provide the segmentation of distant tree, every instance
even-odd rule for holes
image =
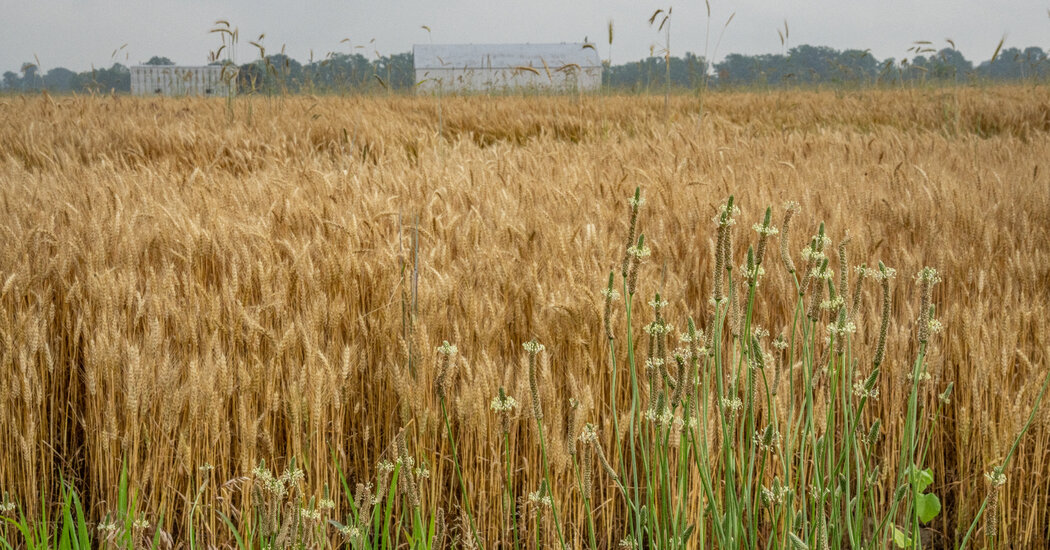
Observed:
[[[730,54],[725,57],[722,62],[715,65],[719,86],[757,86],[777,85],[796,81],[797,77],[793,69],[789,65],[787,56],[777,54],[767,54],[751,56],[739,54]]]
[[[1044,78],[1050,74],[1050,61],[1047,54],[1041,48],[1032,46],[1027,48],[1023,51],[1021,56],[1024,72],[1024,77],[1029,78]]]
[[[672,56],[668,58],[661,56],[652,56],[644,60],[618,65],[605,66],[603,72],[603,86],[635,91],[664,86],[667,73],[667,66],[669,62],[671,86],[680,89],[695,89],[700,86],[709,67],[704,59],[691,52],[686,52],[684,58]]]
[[[12,71],[7,71],[3,73],[2,82],[2,86],[5,90],[12,91],[17,90],[21,88],[21,79],[18,74]]]
[[[977,71],[980,76],[995,80],[1028,79],[1044,78],[1050,75],[1050,69],[1048,65],[1047,54],[1039,47],[1030,47],[1023,50],[1016,48],[1007,48],[1002,50],[996,58],[982,63],[978,66]]]
[[[320,90],[331,91],[364,90],[373,88],[379,84],[374,80],[375,69],[370,61],[361,54],[347,54],[337,53],[329,56],[323,60],[307,66],[303,70],[310,70],[313,84]],[[410,79],[414,78],[414,72],[409,75]]]
[[[44,86],[51,91],[58,91],[63,92],[71,90],[73,81],[77,74],[72,71],[61,67],[57,67],[48,71],[43,78]]]
[[[166,57],[158,56],[152,56],[148,61],[143,64],[148,65],[161,66],[165,66],[176,65],[173,61]]]
[[[839,78],[845,82],[854,82],[860,84],[870,83],[878,75],[879,67],[879,61],[872,56],[870,52],[866,50],[847,49],[838,54],[837,68],[839,73]]]
[[[77,74],[71,82],[71,89],[77,91],[103,93],[111,91],[122,92],[130,92],[130,70],[122,64],[116,63],[109,69],[95,69]]]
[[[830,47],[822,46],[812,46],[804,44],[791,48],[788,52],[787,65],[789,72],[795,75],[795,80],[799,82],[814,83],[829,81],[837,76],[841,79],[838,68],[839,62],[839,52]]]
[[[936,56],[932,58],[931,77],[943,80],[962,81],[973,72],[973,64],[964,57],[962,53],[953,48],[944,48],[938,52]]]
[[[376,73],[380,74],[390,88],[398,90],[402,90],[411,89],[414,84],[414,77],[413,54],[410,52],[381,57],[378,61],[377,59]]]

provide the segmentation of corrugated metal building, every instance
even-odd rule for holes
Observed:
[[[236,79],[222,73],[224,67],[215,65],[207,66],[144,65],[131,67],[131,92],[135,95],[196,96],[217,96],[224,97],[230,94]]]
[[[513,44],[413,45],[415,77],[419,90],[425,92],[514,91],[591,91],[600,89],[602,77],[602,65],[596,50],[581,43],[563,43],[559,44]]]

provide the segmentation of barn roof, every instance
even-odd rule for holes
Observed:
[[[572,63],[584,67],[600,67],[601,63],[597,52],[592,48],[585,48],[583,43],[557,43],[555,44],[418,44],[413,46],[414,63],[415,69],[465,69],[510,68],[524,66],[539,68],[545,64],[552,70]]]

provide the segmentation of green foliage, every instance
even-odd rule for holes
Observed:
[[[93,546],[91,534],[83,506],[75,490],[70,484],[63,482],[60,497],[60,507],[58,511],[57,525],[53,525],[49,520],[47,503],[42,501],[42,516],[36,520],[30,520],[20,506],[13,517],[0,512],[0,548],[7,550],[22,548],[29,550],[90,550]],[[13,537],[16,531],[20,537]],[[53,533],[52,528],[58,529]]]
[[[920,521],[927,524],[941,512],[941,504],[939,498],[934,494],[925,492],[926,488],[935,481],[931,469],[926,469],[920,470],[912,466],[908,468],[907,475],[911,476],[911,482],[915,497],[915,504]]]
[[[892,539],[894,544],[899,548],[904,549],[911,548],[913,544],[912,538],[908,536],[902,531],[895,526],[892,526]]]
[[[166,57],[160,56],[154,56],[144,63],[144,65],[157,66],[171,66],[176,64],[173,61]]]

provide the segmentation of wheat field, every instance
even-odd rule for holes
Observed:
[[[768,205],[779,225],[787,200],[800,203],[788,240],[794,262],[822,221],[836,246],[849,232],[849,262],[896,268],[885,363],[863,421],[881,420],[884,435],[874,448],[886,477],[874,492],[882,503],[893,487],[921,304],[915,275],[927,264],[941,272],[931,300],[945,329],[930,339],[928,376],[919,382],[919,417],[932,419],[941,393],[952,383],[951,399],[919,435],[930,443],[925,462],[944,510],[921,531],[925,547],[955,547],[991,490],[996,491],[997,516],[978,525],[974,545],[997,540],[1021,549],[1050,545],[1050,409],[1045,404],[1018,445],[1001,489],[987,477],[1023,428],[1050,365],[1050,90],[1043,86],[912,90],[715,93],[698,98],[637,96],[527,97],[239,97],[232,101],[119,97],[0,97],[0,492],[32,518],[57,505],[64,479],[78,492],[92,524],[102,525],[120,506],[122,483],[136,493],[142,532],[174,547],[233,545],[229,525],[248,526],[260,504],[252,489],[267,468],[284,469],[293,460],[302,471],[301,494],[338,522],[347,515],[355,483],[373,481],[395,438],[422,466],[416,479],[425,517],[440,508],[464,548],[471,545],[464,495],[485,548],[509,547],[503,445],[511,459],[516,516],[534,542],[590,548],[585,523],[592,514],[598,547],[613,548],[625,535],[628,512],[613,483],[595,473],[590,500],[581,499],[573,468],[581,423],[595,423],[597,440],[617,457],[611,412],[628,410],[632,398],[622,373],[613,396],[603,293],[610,269],[620,272],[635,186],[646,199],[636,223],[652,253],[639,268],[634,335],[651,319],[645,304],[658,291],[667,302],[663,315],[681,331],[690,315],[706,330],[714,277],[719,207],[731,194],[741,209],[732,244],[732,265],[741,266]],[[791,330],[794,285],[777,252],[782,234],[773,238],[753,319],[773,335]],[[880,284],[862,281],[852,352],[869,363],[879,336]],[[537,525],[524,496],[541,488],[549,454],[552,494],[564,533]],[[534,339],[546,346],[538,361],[546,454],[537,440],[524,343]],[[506,420],[489,407],[501,386],[521,404]],[[698,515],[705,499],[699,483],[690,482],[683,500]],[[321,546],[342,541],[336,529],[321,523]],[[446,366],[437,348],[446,340],[459,349]],[[412,523],[405,505],[394,506],[394,524]],[[622,311],[611,318],[616,335],[628,330]],[[449,428],[445,429],[439,395],[447,399]],[[626,359],[617,335],[620,368]]]

